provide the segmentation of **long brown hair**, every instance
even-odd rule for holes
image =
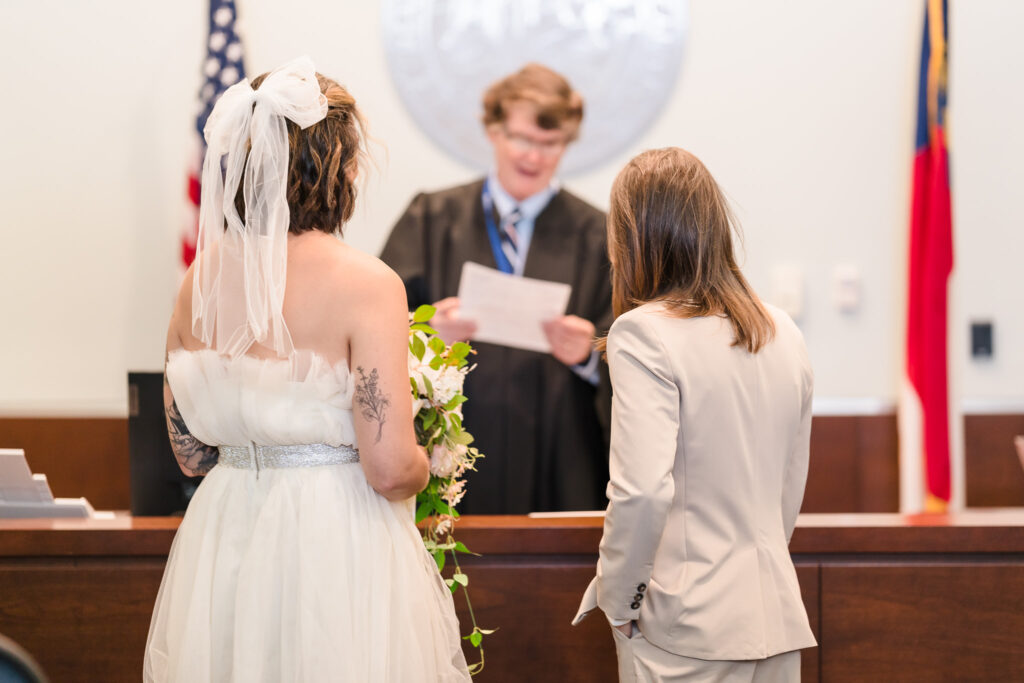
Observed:
[[[613,307],[616,317],[646,302],[663,301],[670,313],[679,317],[726,315],[734,330],[734,346],[743,346],[752,354],[761,349],[775,334],[774,322],[742,274],[735,261],[731,235],[735,220],[718,185],[702,162],[692,154],[679,147],[645,151],[627,163],[612,186],[608,225],[608,248],[612,265]]]

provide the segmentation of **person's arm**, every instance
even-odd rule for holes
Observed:
[[[611,372],[613,395],[610,464],[609,501],[600,548],[596,602],[609,619],[621,623],[637,619],[645,590],[650,580],[655,555],[675,492],[673,473],[678,441],[680,400],[667,352],[654,331],[638,316],[619,318],[608,336],[608,356]]]
[[[474,320],[462,318],[460,314],[460,301],[458,297],[448,297],[432,304],[437,311],[429,323],[446,342],[450,344],[459,341],[465,341],[471,339],[476,332],[478,326]]]
[[[428,280],[426,257],[429,251],[428,238],[430,219],[427,194],[420,193],[412,201],[395,225],[381,254],[380,258],[399,275],[405,287],[409,312],[422,305],[429,304],[438,309],[430,324],[447,343],[469,340],[477,329],[474,321],[461,318],[459,314],[460,303],[458,297],[450,297],[432,302]]]
[[[595,352],[594,342],[597,335],[604,336],[612,322],[610,282],[604,236],[605,232],[603,214],[588,215],[584,228],[586,248],[582,251],[587,255],[582,257],[581,266],[588,269],[587,275],[581,279],[579,291],[574,292],[575,303],[570,303],[572,313],[544,322],[543,330],[552,350],[552,355],[585,381],[596,387],[600,383],[599,354]]]
[[[352,408],[361,464],[370,485],[383,496],[393,501],[406,499],[424,488],[429,480],[429,463],[424,449],[417,445],[414,430],[408,371],[408,314],[402,282],[395,273],[382,266],[365,280],[352,318],[363,321],[351,335],[351,358],[352,378],[355,384]]]
[[[165,414],[172,451],[182,472],[189,476],[199,476],[207,474],[217,463],[219,456],[219,448],[204,443],[192,435],[179,410],[167,377],[167,358],[171,351],[182,348],[182,342],[177,329],[182,316],[188,317],[191,304],[186,305],[188,285],[191,281],[192,271],[190,266],[184,280],[186,284],[179,293],[169,326],[167,336],[163,387]]]
[[[584,362],[570,366],[571,370],[582,379],[595,387],[599,386],[601,376],[600,367],[601,354],[595,348]]]
[[[207,474],[217,463],[219,456],[219,449],[215,446],[208,445],[200,441],[191,434],[177,406],[170,386],[166,376],[166,365],[165,363],[164,390],[164,401],[167,426],[172,450],[182,472],[189,476],[199,476]]]

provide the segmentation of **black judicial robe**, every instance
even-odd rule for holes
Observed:
[[[466,473],[467,494],[458,507],[462,514],[522,514],[532,511],[605,509],[608,468],[607,428],[610,414],[610,386],[606,365],[602,360],[600,384],[596,388],[549,354],[472,341],[478,355],[470,358],[478,367],[468,375],[465,387],[464,424],[485,457],[477,462],[477,471]],[[457,294],[462,267],[467,260],[497,268],[487,233],[481,199],[482,179],[463,186],[416,196],[395,226],[380,257],[403,278],[411,310]],[[605,214],[564,189],[557,193],[536,220],[523,276],[570,284],[572,291],[566,312],[594,322],[598,335],[606,334],[612,322],[610,268],[606,251]]]

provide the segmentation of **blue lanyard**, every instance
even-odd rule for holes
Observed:
[[[501,246],[501,237],[494,218],[494,204],[489,189],[489,181],[485,179],[482,190],[481,198],[487,232],[496,264],[501,272],[513,274],[514,268]]]

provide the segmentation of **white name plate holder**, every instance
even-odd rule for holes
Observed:
[[[85,498],[54,498],[47,481],[45,474],[33,474],[29,468],[22,449],[0,449],[0,518],[88,518],[94,516],[93,508]]]

